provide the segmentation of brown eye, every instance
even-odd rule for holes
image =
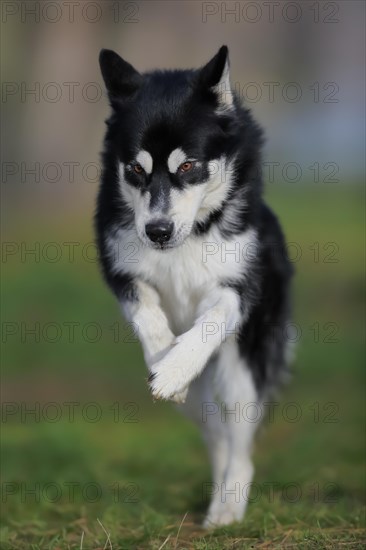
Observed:
[[[139,164],[135,164],[133,168],[135,172],[135,173],[139,174],[143,173],[143,169],[141,165]]]
[[[179,170],[181,172],[187,172],[191,170],[193,166],[193,162],[191,162],[187,161],[180,165]]]

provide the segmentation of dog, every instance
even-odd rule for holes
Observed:
[[[242,412],[249,405],[262,406],[271,391],[278,386],[288,371],[287,344],[283,335],[290,318],[290,283],[292,271],[279,221],[262,200],[261,153],[263,133],[248,109],[242,106],[230,83],[228,48],[224,45],[206,65],[196,70],[158,70],[142,74],[112,50],[101,50],[99,61],[111,108],[102,155],[102,174],[96,212],[96,231],[101,267],[106,281],[116,296],[126,319],[136,327],[149,373],[148,382],[153,398],[174,401],[182,411],[199,424],[208,448],[213,474],[212,497],[204,523],[207,528],[242,520],[248,499],[243,496],[253,477],[251,450],[254,433],[259,425]],[[227,493],[239,487],[240,499]]]

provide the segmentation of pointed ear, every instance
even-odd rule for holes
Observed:
[[[104,49],[100,51],[99,62],[101,71],[109,96],[111,100],[126,99],[134,93],[138,89],[142,82],[142,76],[139,72],[135,70],[133,66],[121,58],[118,54],[111,50]]]
[[[227,46],[222,46],[216,55],[200,70],[199,77],[200,86],[210,89],[218,95],[219,105],[219,110],[225,110],[232,107],[234,99],[230,84],[229,61],[228,49]]]

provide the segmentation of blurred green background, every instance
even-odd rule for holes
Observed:
[[[222,2],[79,2],[72,22],[64,2],[59,2],[61,19],[52,23],[57,11],[39,12],[39,21],[24,9],[37,2],[9,2],[3,15],[2,52],[3,78],[2,277],[1,293],[2,339],[2,506],[1,548],[108,548],[107,531],[114,548],[331,548],[364,546],[365,457],[364,416],[364,160],[363,113],[364,74],[362,46],[364,5],[360,2],[335,2],[335,15],[318,2],[318,18],[307,2],[297,2],[302,16],[293,24],[286,19],[295,17],[287,2],[280,2],[272,23],[262,3],[262,16],[253,23],[253,11],[240,11],[238,16],[222,13]],[[153,403],[146,388],[146,373],[139,344],[120,316],[118,305],[101,278],[96,260],[92,224],[104,119],[109,113],[105,96],[89,100],[103,86],[96,61],[100,47],[115,49],[139,68],[199,66],[224,42],[231,48],[232,80],[267,131],[265,158],[266,199],[281,219],[296,272],[293,293],[297,348],[293,379],[278,398],[274,416],[264,422],[255,450],[257,497],[253,497],[244,523],[208,534],[199,529],[208,498],[203,489],[210,478],[207,457],[196,428],[179,415],[171,404]],[[301,98],[294,102],[281,93],[291,81],[301,87]],[[336,102],[326,102],[327,83],[337,83]],[[263,95],[251,102],[248,83],[254,83]],[[92,3],[100,7],[101,18],[91,23],[94,15]],[[272,100],[265,82],[277,83]],[[49,98],[60,89],[61,97],[54,102]],[[74,101],[67,92],[71,86],[74,82]]]

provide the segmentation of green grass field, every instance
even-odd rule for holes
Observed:
[[[210,476],[207,457],[198,431],[167,403],[153,403],[147,391],[141,351],[122,322],[114,299],[102,282],[95,263],[84,259],[81,245],[76,247],[73,261],[64,254],[59,262],[48,261],[44,245],[38,261],[22,261],[20,251],[10,256],[4,265],[2,292],[3,347],[2,428],[2,549],[183,549],[364,548],[366,543],[365,520],[364,352],[363,235],[363,193],[361,188],[324,185],[268,187],[268,200],[282,220],[297,273],[294,285],[294,320],[299,334],[293,380],[282,392],[258,435],[254,456],[256,474],[244,523],[206,533],[200,526],[207,505]],[[91,242],[90,219],[69,220],[66,228],[50,217],[11,227],[6,240],[18,243],[58,242],[64,251],[68,241]]]

